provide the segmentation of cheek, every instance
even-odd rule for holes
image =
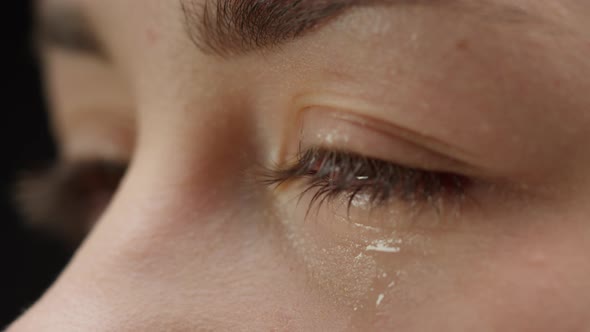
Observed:
[[[580,331],[588,328],[584,318],[590,308],[590,264],[587,258],[588,245],[578,241],[578,236],[573,229],[562,229],[558,227],[568,228],[567,223],[552,222],[554,229],[547,230],[538,235],[509,247],[495,258],[490,270],[490,276],[487,280],[490,286],[489,291],[479,292],[486,303],[492,324],[505,331],[510,327],[514,330],[525,331]]]
[[[147,194],[145,178],[136,182],[132,177],[100,222],[68,273],[64,276],[65,280],[98,280],[100,292],[87,288],[69,292],[71,296],[93,302],[86,307],[98,307],[115,316],[107,318],[114,324],[142,324],[155,321],[164,329],[174,326],[190,326],[189,330],[199,329],[228,330],[240,329],[246,326],[253,330],[267,330],[272,327],[281,330],[310,330],[326,324],[325,328],[344,327],[346,322],[339,310],[309,289],[303,272],[285,252],[280,223],[271,222],[269,216],[248,205],[242,205],[228,197],[216,199],[215,205],[224,205],[216,209],[199,208],[198,198],[181,189],[166,192],[165,198],[156,199],[155,195],[161,195],[162,191],[152,186]],[[124,316],[142,312],[142,319],[126,323]],[[132,326],[132,330],[153,330],[153,326]]]
[[[590,265],[585,254],[590,248],[581,239],[574,223],[569,223],[562,219],[562,223],[552,220],[534,230],[528,229],[526,235],[513,237],[499,238],[495,247],[487,255],[480,257],[481,262],[474,263],[475,269],[459,268],[463,275],[456,277],[460,280],[459,289],[454,295],[446,298],[446,302],[438,302],[430,309],[444,321],[444,316],[457,317],[456,322],[460,327],[479,326],[487,326],[493,331],[582,331],[588,328],[585,318],[590,305],[590,284],[588,277],[590,273]]]
[[[376,325],[384,328],[397,325],[401,331],[582,331],[588,330],[587,312],[590,308],[590,262],[587,258],[590,246],[587,241],[588,229],[585,218],[563,217],[558,219],[526,220],[504,224],[507,228],[502,235],[481,229],[477,233],[480,239],[474,241],[475,233],[448,235],[433,244],[439,253],[423,261],[423,267],[418,270],[408,271],[407,277],[389,295],[394,301],[383,301],[387,308]]]

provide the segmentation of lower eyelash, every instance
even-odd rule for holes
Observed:
[[[430,171],[410,168],[344,151],[331,150],[320,148],[313,148],[299,154],[297,160],[293,165],[283,169],[279,168],[267,172],[266,183],[270,185],[279,185],[296,180],[304,180],[307,188],[302,191],[301,196],[314,191],[308,211],[315,205],[320,206],[324,203],[344,196],[347,200],[348,211],[358,195],[365,195],[371,205],[376,207],[386,204],[394,199],[412,204],[433,201],[439,198],[462,197],[470,182],[468,178],[457,174]]]

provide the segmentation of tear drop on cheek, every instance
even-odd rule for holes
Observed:
[[[366,246],[365,251],[371,251],[381,253],[398,253],[402,250],[399,245],[403,243],[401,239],[389,239],[387,240],[373,240],[370,244]]]
[[[365,210],[369,210],[371,208],[372,204],[371,195],[367,193],[360,193],[356,195],[355,195],[350,202],[351,206],[357,208],[358,208]]]
[[[376,302],[376,306],[378,307],[381,303],[383,300],[385,296],[382,292],[381,294],[378,295]]]

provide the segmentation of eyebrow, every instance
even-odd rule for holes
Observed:
[[[531,23],[542,19],[513,4],[502,4],[488,0],[481,0],[476,3],[463,0],[291,0],[207,0],[203,3],[193,0],[179,0],[184,17],[186,30],[193,43],[203,52],[224,57],[243,54],[256,50],[268,48],[296,39],[318,28],[329,20],[337,17],[349,9],[364,6],[420,5],[427,6],[452,6],[453,9],[479,16],[484,20],[507,24]]]
[[[500,4],[493,0],[482,0],[475,2],[464,0],[206,0],[202,2],[194,0],[179,0],[184,20],[185,30],[192,42],[205,54],[227,57],[276,46],[296,39],[319,28],[324,24],[354,7],[369,6],[415,5],[430,6],[446,6],[497,24],[516,24],[545,23],[549,21],[513,4]],[[83,10],[76,5],[47,5],[39,12],[33,37],[35,46],[51,46],[82,54],[87,54],[105,60],[109,58],[107,50],[99,39],[89,18]]]
[[[98,38],[89,18],[81,8],[73,5],[52,5],[43,7],[38,11],[33,32],[33,43],[37,49],[45,47],[54,47],[72,52],[94,56],[104,59],[108,58],[107,53],[101,42]]]
[[[348,0],[295,0],[291,1],[281,0],[262,1],[258,0],[206,0],[203,4],[193,0],[180,0],[185,19],[186,30],[192,41],[204,52],[225,56],[244,53],[257,49],[279,44],[285,41],[299,37],[328,19],[336,16],[354,4],[368,1]]]

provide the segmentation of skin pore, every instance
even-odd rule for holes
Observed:
[[[590,60],[590,6],[583,0],[537,1],[487,0],[475,5],[468,1],[341,1],[325,8],[302,1],[282,20],[257,21],[240,14],[254,2],[238,1],[243,11],[228,9],[226,21],[215,21],[221,11],[214,0],[171,1],[147,0],[40,0],[42,56],[54,130],[63,162],[76,163],[95,160],[130,164],[115,195],[60,278],[8,331],[207,331],[212,330],[267,331],[587,331],[590,327],[587,311],[590,306],[590,170]],[[67,12],[74,24],[57,27],[49,17]],[[278,16],[281,1],[270,1],[259,11]],[[308,21],[305,30],[293,24]]]

